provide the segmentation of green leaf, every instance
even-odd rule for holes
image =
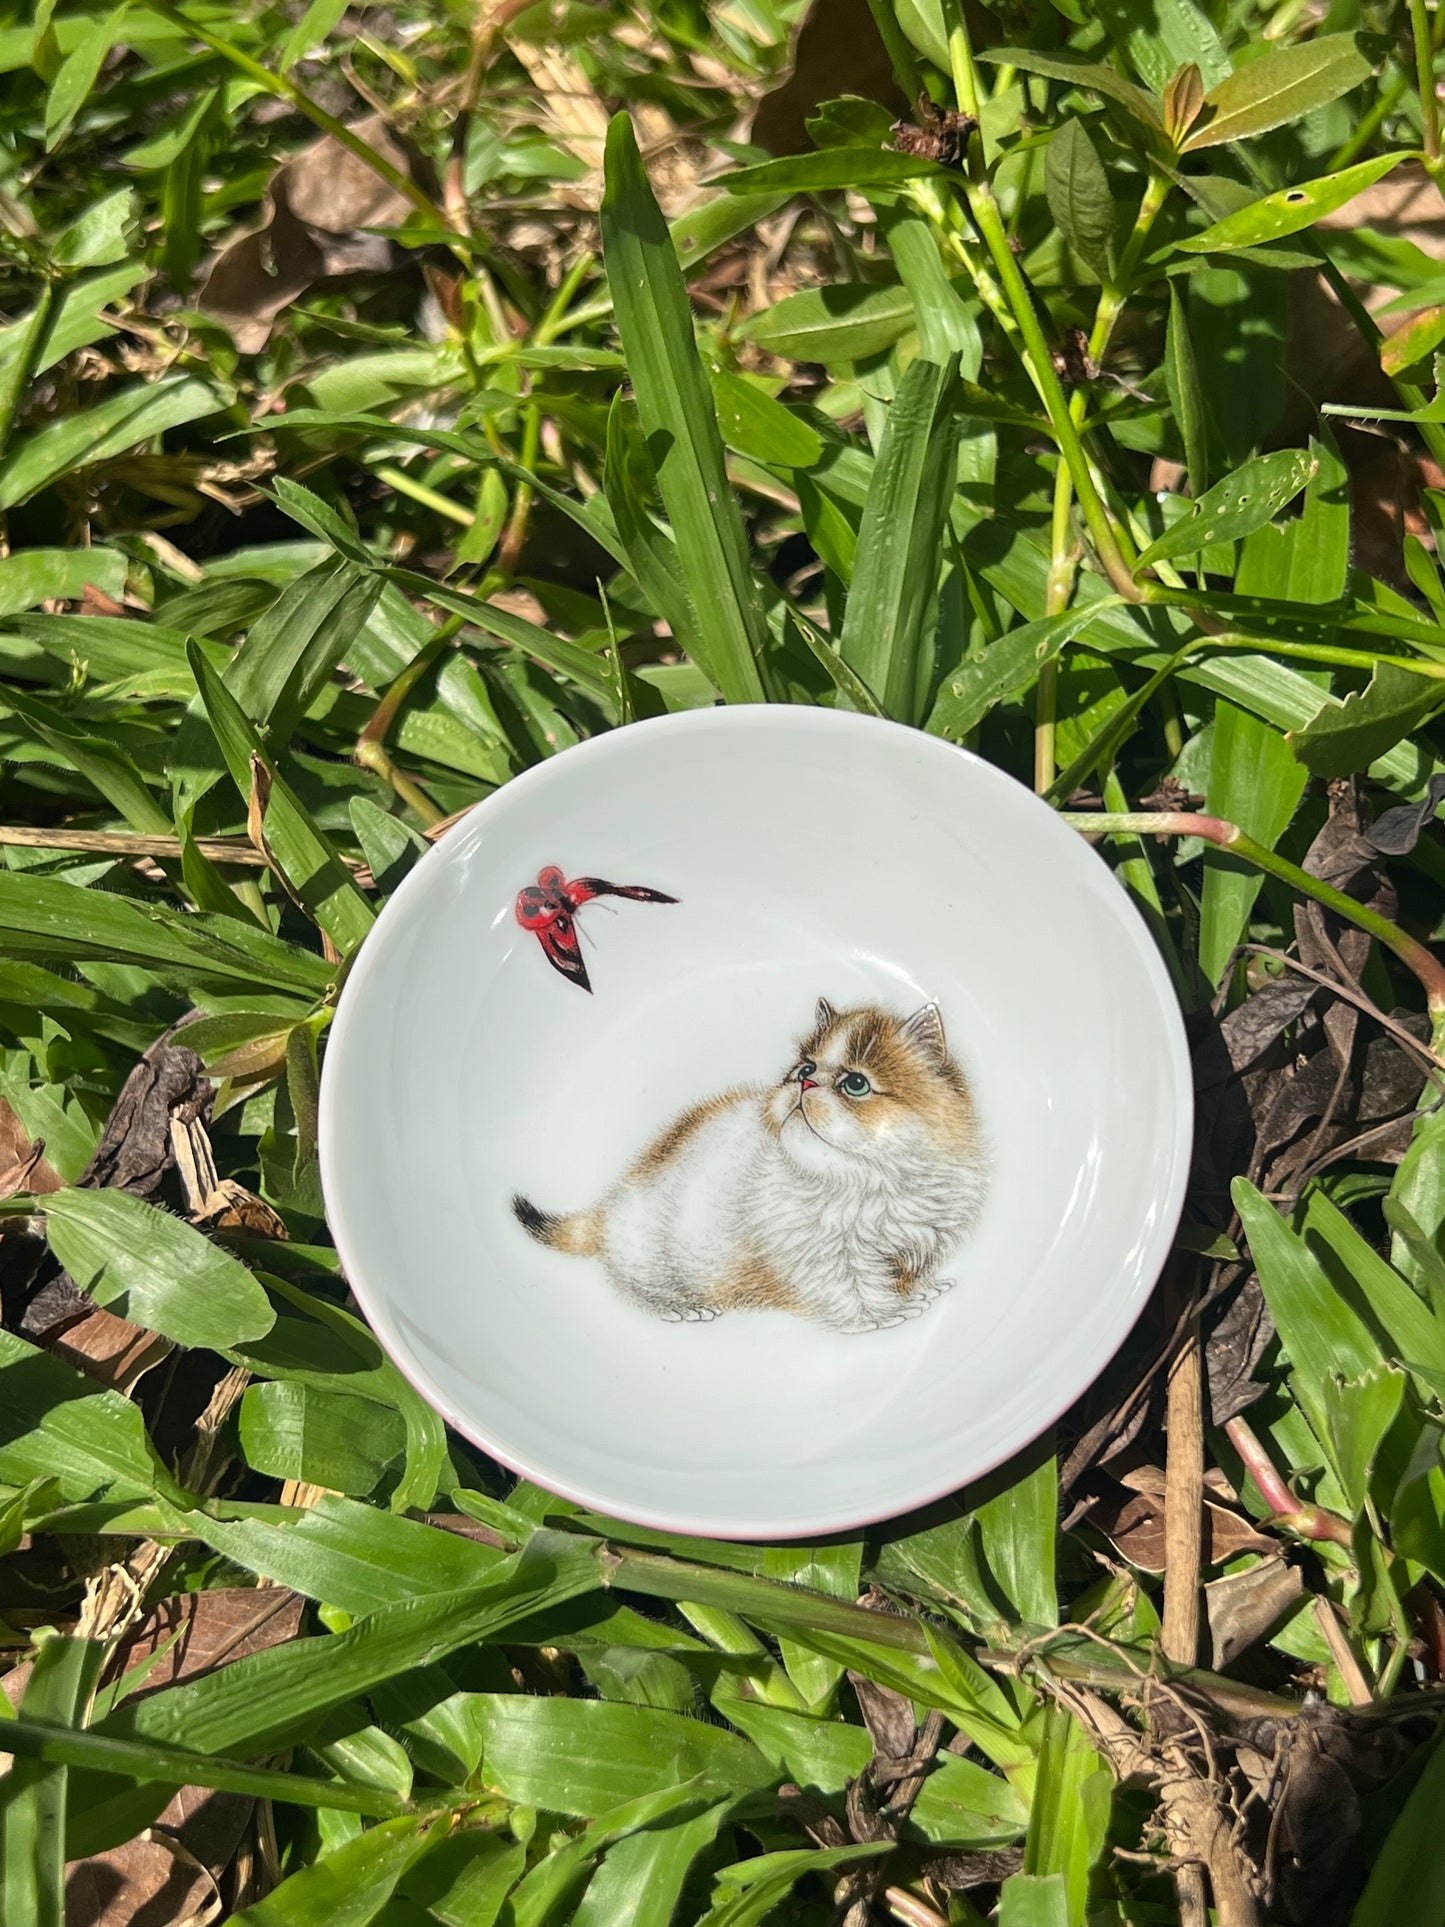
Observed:
[[[698,626],[698,661],[728,701],[761,701],[764,695],[760,666],[766,634],[757,582],[753,575],[741,515],[727,478],[722,442],[706,378],[697,351],[684,281],[674,247],[644,173],[630,119],[619,113],[609,127],[601,226],[610,287],[637,403]]]
[[[1312,1189],[1306,1200],[1302,1227],[1307,1244],[1340,1293],[1358,1297],[1388,1339],[1396,1361],[1445,1373],[1445,1325],[1431,1313],[1430,1308],[1323,1193]],[[1359,1376],[1379,1360],[1378,1346],[1373,1357],[1351,1369],[1342,1367],[1339,1376]]]
[[[1395,1203],[1408,1214],[1413,1226],[1432,1252],[1439,1254],[1445,1229],[1445,1110],[1438,1110],[1418,1121],[1409,1147],[1397,1169],[1385,1207]],[[1391,1254],[1394,1266],[1417,1286],[1424,1286],[1422,1263],[1395,1238]]]
[[[982,364],[982,342],[978,322],[979,304],[965,297],[946,271],[936,228],[901,198],[874,196],[879,225],[913,308],[922,357],[944,366],[952,355],[958,355],[960,376],[976,381]]]
[[[208,916],[185,916],[156,905],[135,904],[113,893],[79,888],[61,881],[0,870],[0,953],[39,960],[54,958],[69,966],[85,959],[140,965],[184,986],[222,985],[228,990],[261,988],[310,1000],[326,990],[334,975],[334,968],[316,956],[256,928]]]
[[[1365,690],[1352,692],[1339,702],[1330,697],[1304,727],[1288,732],[1287,740],[1296,757],[1312,776],[1335,779],[1365,769],[1402,741],[1445,702],[1445,683],[1384,662],[1378,663]]]
[[[765,1576],[853,1602],[859,1594],[862,1550],[862,1542],[856,1539],[828,1545],[766,1547],[761,1571]],[[786,1672],[812,1710],[823,1710],[829,1704],[843,1674],[842,1666],[784,1638],[778,1644]]]
[[[48,600],[79,601],[89,585],[116,599],[124,591],[127,569],[126,558],[119,550],[97,547],[77,550],[46,548],[21,550],[0,559],[0,617],[8,617]]]
[[[510,1627],[595,1587],[598,1569],[589,1554],[557,1535],[544,1533],[479,1586],[406,1601],[368,1615],[342,1634],[298,1639],[237,1660],[212,1673],[119,1705],[102,1724],[104,1732],[209,1752],[274,1752],[306,1736],[324,1712],[418,1667],[433,1664],[473,1642],[498,1638]]]
[[[842,1794],[872,1758],[871,1740],[862,1728],[838,1721],[787,1711],[720,1683],[713,1696],[718,1709],[753,1740],[762,1752],[792,1780],[826,1795]],[[1011,1783],[978,1764],[946,1751],[939,1753],[910,1814],[910,1825],[934,1845],[973,1851],[1005,1845],[1024,1834],[1030,1806]]]
[[[1426,1765],[1389,1832],[1373,1868],[1364,1893],[1351,1916],[1351,1927],[1433,1927],[1445,1914],[1445,1840],[1441,1826],[1441,1813],[1445,1806],[1445,1745],[1437,1740]]]
[[[74,270],[111,265],[123,259],[128,252],[127,231],[138,218],[138,198],[134,189],[126,187],[104,196],[83,210],[76,220],[57,237],[50,250],[51,264]]]
[[[30,1719],[0,1719],[0,1751],[62,1767],[75,1767],[113,1783],[115,1777],[165,1787],[151,1811],[158,1812],[168,1801],[169,1789],[194,1785],[302,1806],[374,1816],[394,1816],[402,1802],[385,1791],[247,1765],[207,1753],[120,1738],[97,1730],[68,1730],[51,1719]],[[72,1811],[72,1823],[65,1846],[75,1845],[77,1817],[83,1830],[93,1815]]]
[[[728,1802],[719,1801],[697,1813],[684,1813],[666,1825],[656,1824],[625,1836],[607,1852],[572,1918],[573,1927],[671,1927],[688,1877],[698,1857],[710,1847],[729,1812]]]
[[[358,1617],[433,1592],[454,1592],[483,1583],[505,1560],[502,1553],[456,1534],[333,1494],[325,1494],[307,1509],[213,1502],[205,1511],[189,1515],[188,1526],[202,1542],[259,1576]]]
[[[370,1330],[350,1313],[276,1275],[268,1273],[266,1283],[272,1295],[286,1301],[301,1317],[283,1316],[264,1338],[236,1347],[229,1356],[257,1374],[368,1398],[400,1411],[406,1426],[406,1466],[391,1498],[392,1509],[427,1508],[433,1501],[446,1453],[443,1423],[386,1357]]]
[[[1100,0],[1098,14],[1111,40],[1125,49],[1130,63],[1154,92],[1162,96],[1172,75],[1186,63],[1197,66],[1206,86],[1213,86],[1228,75],[1231,63],[1209,14],[1193,0]]]
[[[487,1781],[510,1800],[570,1815],[597,1816],[621,1804],[701,1776],[705,1785],[720,1794],[750,1792],[775,1785],[780,1774],[749,1742],[721,1728],[672,1712],[627,1703],[507,1694],[480,1695],[476,1707],[483,1728]]]
[[[585,647],[499,607],[479,595],[444,584],[406,569],[387,570],[390,582],[430,601],[433,605],[461,615],[478,628],[526,654],[556,674],[574,682],[607,709],[613,708],[613,678],[606,662]],[[609,546],[616,542],[615,531],[608,530]],[[625,554],[618,545],[618,561],[626,562]],[[601,533],[593,529],[593,538],[601,541]]]
[[[526,1869],[525,1816],[519,1816],[518,1839],[485,1828],[457,1829],[414,1864],[400,1884],[403,1901],[428,1910],[426,1920],[415,1927],[430,1927],[433,1918],[448,1927],[497,1927],[506,1899]]]
[[[643,442],[618,395],[609,411],[604,468],[604,490],[631,572],[651,607],[665,620],[680,648],[691,650],[696,640],[696,619],[674,539],[649,513],[643,487],[656,483]]]
[[[876,696],[886,714],[905,723],[916,721],[930,685],[942,534],[950,506],[958,428],[955,412],[957,360],[943,367],[919,358],[911,363],[891,404],[863,514],[839,653]]]
[[[1317,469],[1314,454],[1299,450],[1282,450],[1251,460],[1208,491],[1188,513],[1145,549],[1136,565],[1136,575],[1162,560],[1193,554],[1213,544],[1237,540],[1268,524],[1307,484]]]
[[[942,684],[926,726],[930,732],[960,743],[997,704],[1014,699],[1034,682],[1043,667],[1060,655],[1065,646],[1106,608],[1122,608],[1124,599],[1113,594],[1016,627],[988,645],[981,654],[968,659]],[[1140,630],[1139,643],[1146,641]]]
[[[116,743],[88,732],[73,719],[51,708],[39,699],[9,685],[0,699],[37,735],[98,790],[121,815],[132,830],[145,834],[169,835],[173,827],[170,816],[157,801],[134,762]]]
[[[1303,512],[1292,528],[1288,599],[1303,603],[1330,603],[1344,596],[1348,583],[1350,564],[1351,511],[1349,474],[1328,428],[1322,429],[1320,438],[1311,438],[1310,449],[1318,465],[1306,489]]]
[[[345,13],[347,0],[310,0],[310,4],[282,42],[276,57],[277,68],[283,74],[289,72],[296,62],[324,48]]]
[[[1058,1878],[1064,1883],[1068,1927],[1085,1927],[1090,1871],[1102,1851],[1109,1825],[1114,1777],[1070,1712],[1055,1702],[1046,1709],[1036,1784],[1025,1845],[1024,1876]]]
[[[254,765],[261,764],[269,777],[269,797],[265,805],[264,830],[266,844],[291,887],[344,956],[356,948],[370,930],[375,916],[338,854],[267,754],[258,731],[198,648],[192,644],[189,655],[200,696],[235,784],[244,801],[251,796]]]
[[[1411,156],[1397,151],[1270,194],[1215,223],[1201,234],[1191,236],[1177,243],[1182,251],[1197,253],[1245,248],[1268,242],[1302,230],[1340,209]]]
[[[450,1817],[436,1820],[417,1817],[386,1820],[341,1845],[320,1860],[293,1873],[261,1901],[232,1916],[234,1927],[368,1927],[385,1905],[409,1869],[449,1829]]]
[[[737,331],[739,337],[778,357],[832,366],[866,360],[884,352],[916,326],[912,297],[902,285],[871,286],[853,281],[803,290],[748,318]]]
[[[1209,813],[1236,823],[1267,848],[1273,849],[1290,823],[1304,793],[1307,773],[1280,732],[1230,702],[1216,703],[1206,803]],[[1244,935],[1263,882],[1262,874],[1207,848],[1199,930],[1199,964],[1211,983],[1219,985],[1236,945]]]
[[[1403,376],[1418,363],[1424,362],[1445,338],[1445,306],[1436,305],[1417,314],[1387,337],[1380,350],[1380,366],[1386,375],[1397,379]]]
[[[717,1877],[715,1904],[697,1920],[696,1927],[756,1927],[805,1875],[831,1873],[834,1869],[891,1851],[891,1843],[885,1841],[826,1849],[771,1852],[725,1867]]]
[[[375,1491],[388,1468],[401,1458],[405,1445],[405,1425],[400,1415],[365,1399],[295,1383],[274,1381],[249,1387],[242,1400],[239,1418],[239,1442],[252,1469],[276,1478],[303,1481],[342,1493],[366,1497]]]
[[[789,194],[897,185],[919,178],[938,176],[946,171],[935,161],[878,147],[842,145],[765,162],[719,177],[718,184],[731,193],[753,194],[777,192]]]
[[[1167,394],[1184,446],[1190,490],[1196,502],[1204,496],[1208,483],[1208,456],[1206,417],[1197,364],[1188,327],[1185,300],[1171,279],[1164,370]]]
[[[0,1781],[0,1908],[8,1927],[61,1927],[65,1914],[65,1835],[70,1773],[64,1763],[19,1757]],[[83,1726],[107,1650],[106,1641],[62,1637],[47,1630],[40,1634],[33,1668],[24,1690],[20,1709],[23,1720],[62,1728]],[[15,1721],[0,1721],[0,1745]]]
[[[787,407],[771,397],[755,380],[723,370],[712,374],[712,388],[720,429],[726,446],[766,466],[809,469],[821,459],[824,446],[818,432]]]
[[[1020,1620],[1035,1628],[1054,1628],[1059,1618],[1056,1578],[1056,1545],[1058,1510],[1057,1462],[1052,1452],[1046,1452],[1012,1484],[975,1508],[987,1565]]]
[[[152,1447],[138,1407],[115,1392],[103,1390],[54,1357],[9,1334],[0,1331],[0,1479],[19,1486],[35,1478],[54,1479],[66,1501],[79,1502],[105,1494],[116,1500],[147,1500],[174,1489]]]
[[[348,646],[366,626],[386,587],[383,578],[372,569],[348,560],[332,560],[298,578],[253,625],[224,671],[225,687],[251,721],[279,747],[283,747],[345,657]]]
[[[1069,1910],[1069,1895],[1063,1875],[1058,1873],[1040,1876],[1021,1873],[1009,1877],[1000,1889],[998,1919],[1000,1927],[1073,1927]]]
[[[29,344],[38,319],[41,332],[31,371],[32,377],[44,373],[76,349],[102,339],[116,331],[103,312],[111,303],[122,300],[148,274],[144,261],[133,259],[58,286],[45,313],[41,304],[0,329],[0,387],[16,378],[14,372]],[[10,560],[23,560],[23,554]]]
[[[367,797],[356,795],[349,800],[348,808],[353,830],[379,893],[388,896],[431,847],[425,839],[397,816],[382,810]]]
[[[84,35],[65,57],[54,77],[46,97],[44,120],[45,145],[47,152],[55,148],[63,138],[94,87],[106,58],[118,38],[127,8],[124,3],[107,16],[88,23]]]
[[[1396,1368],[1381,1365],[1357,1379],[1337,1381],[1329,1408],[1330,1437],[1334,1448],[1333,1461],[1353,1513],[1357,1518],[1364,1512],[1375,1458],[1400,1409],[1405,1386],[1405,1374]]]
[[[615,1842],[627,1839],[670,1819],[696,1813],[702,1798],[696,1781],[666,1787],[626,1802],[598,1817],[582,1834],[558,1846],[527,1874],[512,1896],[509,1911],[513,1927],[542,1927],[545,1921],[555,1918],[599,1855]]]
[[[1123,106],[1144,126],[1158,130],[1161,124],[1157,103],[1145,92],[1110,65],[1067,51],[1045,53],[1029,48],[1008,47],[983,51],[977,57],[982,61],[1004,64],[1066,82],[1075,87],[1100,94]]]
[[[183,1221],[118,1189],[65,1189],[45,1198],[46,1228],[52,1250],[80,1289],[127,1318],[186,1346],[225,1349],[265,1334],[274,1322],[274,1313],[263,1289],[240,1262]]]
[[[91,406],[53,420],[30,435],[0,463],[0,510],[16,507],[54,481],[77,470],[117,456],[173,428],[216,413],[228,404],[212,384],[195,376],[178,375],[124,389]]]
[[[1284,1223],[1275,1208],[1243,1177],[1234,1179],[1230,1193],[1242,1221],[1266,1301],[1292,1368],[1292,1382],[1303,1410],[1322,1447],[1331,1444],[1329,1413],[1337,1381],[1362,1378],[1382,1363],[1380,1348],[1366,1324],[1335,1289],[1311,1248]]]
[[[1341,32],[1269,50],[1220,81],[1205,97],[1206,117],[1202,117],[1183,144],[1185,152],[1245,139],[1297,120],[1345,94],[1369,76],[1373,68],[1357,46],[1355,36]]]
[[[1054,222],[1073,251],[1107,284],[1113,275],[1115,216],[1114,203],[1103,165],[1082,121],[1074,116],[1061,122],[1050,139],[1045,154],[1045,193]]]

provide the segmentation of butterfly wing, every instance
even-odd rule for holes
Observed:
[[[578,940],[576,926],[572,916],[565,911],[556,915],[549,926],[537,932],[545,955],[555,970],[586,991],[591,991],[590,981]]]
[[[643,886],[618,885],[597,877],[577,878],[565,886],[565,893],[574,907],[600,896],[613,896],[643,902],[670,904],[679,902],[674,896]]]
[[[562,905],[555,894],[538,886],[527,886],[518,893],[515,903],[515,919],[521,927],[536,932],[541,930],[553,921]]]

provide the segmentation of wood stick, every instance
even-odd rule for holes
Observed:
[[[123,859],[143,857],[179,860],[183,852],[180,840],[174,836],[90,831],[66,828],[37,828],[26,826],[0,826],[0,845],[77,851]],[[196,850],[214,862],[264,867],[269,860],[243,838],[202,837],[193,839]]]
[[[1167,1383],[1167,1447],[1165,1513],[1165,1572],[1162,1647],[1166,1658],[1190,1667],[1196,1663],[1200,1621],[1200,1571],[1203,1546],[1204,1456],[1202,1385],[1199,1323],[1197,1314],[1190,1318],[1169,1371]],[[1181,1927],[1208,1927],[1208,1910],[1203,1868],[1194,1860],[1177,1867],[1175,1881]],[[1173,1296],[1183,1295],[1176,1280]]]

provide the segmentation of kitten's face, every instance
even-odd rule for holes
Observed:
[[[843,1173],[861,1166],[884,1172],[901,1159],[931,1153],[943,1158],[968,1159],[976,1148],[973,1108],[965,1080],[950,1059],[938,1010],[930,1004],[904,1021],[871,1006],[841,1013],[820,1000],[814,1032],[802,1042],[797,1060],[766,1101],[766,1113],[787,1156],[805,1169]]]

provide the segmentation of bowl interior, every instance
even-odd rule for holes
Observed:
[[[1177,1005],[1146,930],[1105,865],[1037,799],[992,767],[920,733],[830,711],[760,708],[694,712],[608,734],[514,781],[447,836],[388,905],[347,986],[329,1044],[322,1093],[322,1170],[331,1220],[353,1290],[397,1364],[459,1429],[516,1470],[598,1509],[671,1530],[754,1537],[806,1535],[893,1514],[960,1486],[1022,1446],[1079,1394],[1125,1336],[1159,1270],[1181,1204],[1191,1122],[1187,1062]],[[944,1268],[952,1286],[918,1316],[887,1329],[841,1332],[783,1310],[735,1310],[707,1322],[667,1322],[619,1295],[597,1259],[539,1245],[513,1215],[515,1194],[558,1216],[592,1207],[668,1123],[702,1099],[746,1085],[774,1086],[798,1059],[819,999],[906,1016],[936,1001],[952,1055],[970,1082],[988,1153],[980,1221]],[[590,992],[561,972],[514,914],[516,896],[546,868],[665,892],[675,904],[597,897],[574,916]]]

